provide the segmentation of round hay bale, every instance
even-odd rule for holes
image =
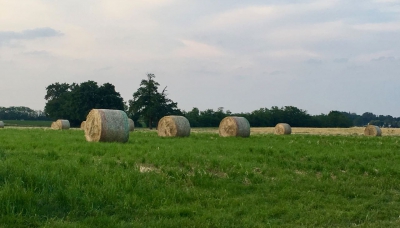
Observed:
[[[82,121],[80,127],[80,129],[84,130],[85,129],[86,121]]]
[[[2,121],[0,121],[0,128],[4,128],[4,122]]]
[[[219,135],[223,137],[232,137],[230,136],[239,137],[249,137],[250,135],[250,125],[247,119],[243,117],[229,116],[231,117],[226,117],[220,122],[219,129]]]
[[[274,133],[278,135],[286,135],[291,134],[291,126],[289,124],[285,123],[278,123],[275,127]]]
[[[190,134],[190,124],[186,117],[180,116],[164,116],[163,119],[162,117],[158,123],[157,131],[158,129],[158,135],[162,137],[177,137],[175,136],[182,137],[189,136]]]
[[[57,130],[68,130],[70,128],[70,124],[68,120],[66,120],[58,119],[58,120],[54,122],[51,124],[51,128]]]
[[[129,118],[128,120],[129,122],[129,131],[134,131],[135,125],[134,126],[134,121],[133,120]]]
[[[364,133],[364,135],[369,136],[381,136],[382,134],[381,129],[377,126],[373,125],[369,125],[365,128]]]
[[[120,110],[100,109],[92,109],[87,116],[85,126],[85,136],[87,141],[92,142],[120,142],[124,143],[128,141],[129,137],[129,127],[128,118],[125,112]]]

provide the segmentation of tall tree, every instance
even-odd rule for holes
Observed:
[[[166,92],[166,86],[161,93],[158,91],[159,83],[154,80],[155,76],[154,74],[147,74],[147,81],[145,78],[141,81],[139,89],[133,94],[133,99],[129,101],[129,114],[133,119],[137,119],[140,117],[148,123],[148,127],[152,130],[153,125],[161,118],[166,115],[181,114],[183,113],[177,108],[177,103],[168,98]]]

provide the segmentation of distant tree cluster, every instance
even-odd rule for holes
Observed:
[[[332,111],[328,114],[312,115],[308,114],[307,111],[291,106],[287,106],[280,108],[274,106],[269,109],[267,108],[262,108],[249,113],[231,113],[229,110],[224,112],[222,107],[215,111],[212,109],[208,109],[204,111],[200,111],[197,107],[188,112],[183,113],[190,122],[192,127],[218,127],[220,122],[224,117],[232,115],[245,117],[249,122],[252,127],[272,127],[279,123],[287,123],[293,127],[341,127],[364,126],[370,124],[385,127],[400,127],[400,118],[395,118],[391,116],[376,115],[367,112],[360,116],[354,113],[343,112],[339,111]]]
[[[43,111],[37,110],[31,110],[33,109],[27,107],[21,106],[15,107],[17,106],[13,106],[9,107],[0,107],[0,120],[47,120],[49,119],[45,114]]]
[[[77,126],[84,120],[91,109],[95,108],[125,110],[123,99],[118,92],[115,91],[114,85],[107,83],[100,86],[94,81],[88,81],[80,84],[55,83],[46,87],[47,93],[45,97],[47,101],[44,111],[46,115],[54,119],[68,119],[73,126]]]

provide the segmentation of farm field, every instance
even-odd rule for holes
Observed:
[[[325,129],[293,129],[293,135],[279,136],[271,134],[274,128],[253,128],[251,138],[222,138],[215,134],[218,129],[193,129],[190,138],[160,138],[155,131],[142,130],[131,132],[128,143],[86,143],[83,131],[77,130],[56,131],[45,128],[10,128],[0,129],[0,227],[305,227],[400,227],[400,221],[400,138],[395,128],[386,133],[382,128],[383,137],[362,137],[363,128],[349,130],[344,133],[318,132]]]
[[[354,135],[352,136],[359,135],[364,135],[364,131],[365,127],[340,128],[312,128],[292,127],[292,134],[300,134],[323,135]],[[252,135],[259,134],[274,134],[274,127],[253,127],[250,129]],[[384,136],[400,136],[400,128],[381,128],[382,134]],[[214,133],[218,134],[218,128],[192,128],[192,132],[203,132]]]
[[[5,120],[3,121],[6,127],[50,127],[52,122],[53,121],[31,121],[25,120],[27,121],[15,120]]]

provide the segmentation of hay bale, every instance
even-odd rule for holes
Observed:
[[[2,121],[0,121],[0,128],[4,128],[4,122]]]
[[[220,122],[219,129],[219,135],[223,137],[228,137],[232,136],[241,137],[249,137],[250,135],[250,125],[247,119],[243,117],[229,116],[231,117],[226,117]]]
[[[133,120],[129,118],[128,120],[129,122],[129,131],[134,131],[134,126],[135,128],[134,121]]]
[[[85,136],[87,141],[92,142],[120,142],[124,143],[128,141],[129,137],[129,127],[128,118],[125,112],[120,110],[102,109],[92,109],[87,116],[85,126]]]
[[[70,124],[68,120],[59,119],[51,124],[51,128],[55,130],[68,130],[70,128]]]
[[[84,130],[85,129],[86,121],[82,121],[80,127],[80,129]]]
[[[189,136],[190,134],[190,124],[188,120],[185,117],[181,116],[163,116],[158,123],[158,128],[157,126],[158,131],[158,135],[162,137],[177,137],[175,136],[182,137]]]
[[[381,129],[377,126],[373,125],[369,125],[365,128],[364,133],[364,135],[369,136],[381,136],[382,134]]]
[[[289,124],[285,123],[278,123],[275,127],[274,133],[278,135],[286,135],[291,134],[291,126]]]

